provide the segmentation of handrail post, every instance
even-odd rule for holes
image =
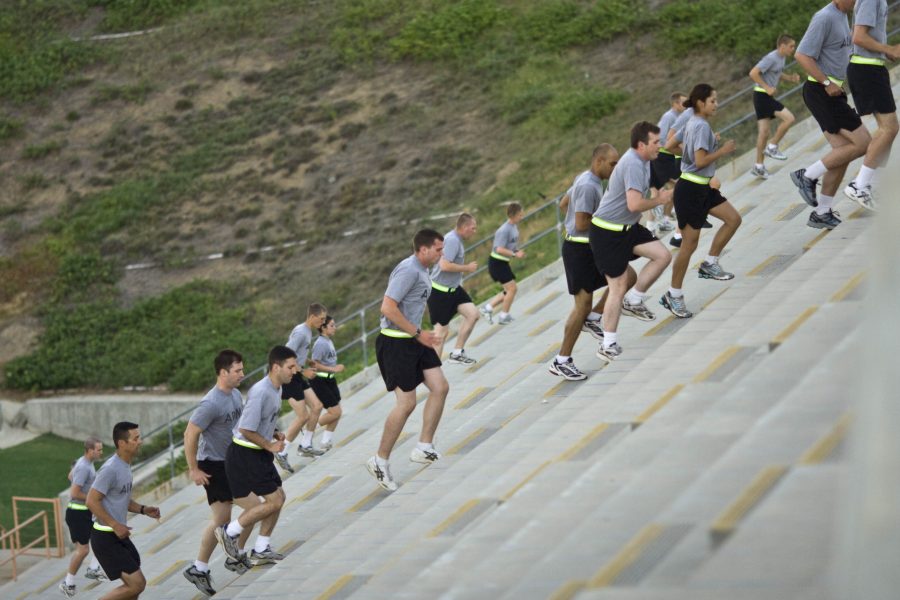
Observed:
[[[45,554],[48,559],[51,557],[50,551],[49,534],[48,520],[46,510],[43,516],[44,536]]]
[[[172,427],[172,423],[170,419],[168,426],[169,449],[170,457],[170,479],[174,481],[175,475],[175,469],[174,446]]]
[[[367,331],[365,319],[365,306],[359,312],[361,332],[363,363],[363,369],[365,370],[369,365],[368,359],[367,336]]]

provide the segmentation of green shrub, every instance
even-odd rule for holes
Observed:
[[[5,116],[6,115],[0,115],[0,142],[21,137],[24,129],[24,124],[21,120]]]
[[[473,46],[482,34],[496,23],[501,15],[501,10],[494,0],[462,0],[452,3],[437,3],[420,9],[389,44],[393,55],[398,58],[410,58],[418,60],[459,59],[470,54]]]
[[[62,149],[63,145],[60,141],[49,141],[39,144],[26,146],[22,154],[22,158],[29,160],[38,160],[46,157],[52,154],[57,153]]]

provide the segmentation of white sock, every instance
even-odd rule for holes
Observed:
[[[569,360],[570,356],[557,355],[555,359],[555,363],[561,364],[565,363]]]
[[[75,575],[68,573],[67,573],[65,577],[65,585],[67,586],[71,586],[75,585]]]
[[[710,264],[717,264],[718,262],[718,256],[707,255],[705,261],[706,262]]]
[[[489,304],[487,304],[483,307],[486,312],[493,312],[493,307]]]
[[[617,332],[610,332],[606,331],[604,336],[603,347],[608,348],[617,342]]]
[[[873,177],[875,173],[875,169],[862,165],[860,170],[854,181],[858,190],[866,187],[870,185]]]
[[[433,450],[434,448],[433,443],[427,443],[419,441],[417,444],[417,449],[424,451],[429,450]]]
[[[805,171],[805,177],[811,179],[816,180],[820,178],[827,172],[827,168],[821,160],[814,163],[808,167]]]
[[[333,436],[333,432],[326,429],[323,433],[320,439],[321,443],[326,444],[331,442]]]
[[[460,349],[454,349],[450,352],[450,356],[459,356],[462,352],[462,350]]]
[[[762,170],[764,167],[765,166],[761,163],[756,163],[755,166],[757,170]]]
[[[99,562],[96,557],[92,555],[91,563],[89,568],[92,570],[96,570],[96,569],[100,568],[100,566]]]
[[[388,466],[388,460],[381,457],[380,455],[376,454],[375,457],[376,463],[379,467],[384,468]]]
[[[768,143],[768,147],[770,150],[774,150],[778,148],[778,145],[773,143]]]
[[[301,443],[301,447],[310,447],[312,444],[313,435],[314,431],[304,430]]]
[[[203,573],[209,572],[209,568],[208,563],[197,560],[195,560],[194,565],[195,569]]]
[[[674,298],[679,298],[683,296],[683,290],[679,288],[674,288],[670,287],[669,290],[669,295]]]
[[[679,232],[677,232],[673,234],[673,239],[682,239],[682,234]]]
[[[591,311],[586,319],[588,321],[597,321],[601,320],[603,314],[595,312],[592,311],[592,313]]]
[[[288,453],[287,445],[284,450],[280,452],[276,453],[280,456],[285,457],[289,454]]]
[[[509,313],[502,311],[498,313],[498,318],[503,318],[509,315],[507,314]]]
[[[284,449],[280,454],[284,455],[288,455],[289,450],[294,443],[293,441],[289,441],[285,438],[285,444]]]
[[[266,550],[270,545],[270,537],[261,535],[258,535],[255,542],[254,549],[258,553]]]
[[[237,537],[243,532],[243,527],[239,523],[237,519],[235,519],[227,526],[226,530],[226,534],[232,537]]]
[[[644,298],[644,293],[638,291],[636,287],[634,287],[625,294],[624,300],[630,304],[634,305],[642,302]]]
[[[834,196],[827,196],[820,194],[817,198],[819,204],[815,208],[815,212],[819,215],[823,215],[829,212],[834,204]]]

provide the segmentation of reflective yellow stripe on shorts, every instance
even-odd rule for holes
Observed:
[[[67,504],[67,508],[70,508],[74,510],[88,510],[88,507],[86,505],[78,503],[74,501],[71,501]]]
[[[591,221],[594,225],[603,229],[620,232],[628,229],[632,226],[627,225],[611,223],[597,217],[593,217]]]
[[[504,262],[510,262],[510,258],[506,257],[502,255],[492,251],[490,254],[490,257],[500,260]]]
[[[257,450],[261,450],[262,448],[255,444],[251,442],[245,440],[241,440],[236,437],[231,438],[235,444],[251,449]]]
[[[566,233],[565,240],[576,243],[587,244],[589,243],[589,238],[584,236],[573,236]]]
[[[388,337],[404,339],[409,339],[413,337],[413,336],[405,332],[386,328],[382,328],[380,333]]]
[[[761,92],[767,94],[768,96],[768,92],[765,89],[758,85],[757,85],[752,89],[757,92]]]
[[[103,525],[98,522],[95,521],[93,524],[93,528],[99,531],[106,532],[112,532],[114,531],[112,527],[107,526]]]
[[[661,147],[659,150],[659,153],[662,154],[666,154],[671,156],[675,156],[670,152],[666,150],[667,149]]]
[[[885,66],[886,62],[884,59],[873,58],[869,57],[864,57],[856,55],[852,55],[850,59],[850,63],[865,65],[876,66]]]
[[[836,78],[835,77],[827,76],[829,77],[827,78],[840,87],[843,87],[844,81]],[[808,76],[808,81],[810,81],[816,83],[821,83],[811,76]]]
[[[451,288],[437,283],[432,281],[431,285],[433,289],[443,292],[448,293],[452,293],[458,288]]]
[[[688,181],[702,185],[708,185],[712,177],[706,177],[687,172],[681,172],[680,178]]]
[[[335,375],[334,373],[326,372],[317,372],[316,376],[320,378],[334,379]]]

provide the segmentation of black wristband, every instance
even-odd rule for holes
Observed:
[[[139,511],[141,515],[144,515],[145,506],[143,505],[141,505],[140,510],[141,511]]]
[[[419,328],[417,328],[415,334],[411,337],[416,338],[418,338],[421,333],[421,329]]]

